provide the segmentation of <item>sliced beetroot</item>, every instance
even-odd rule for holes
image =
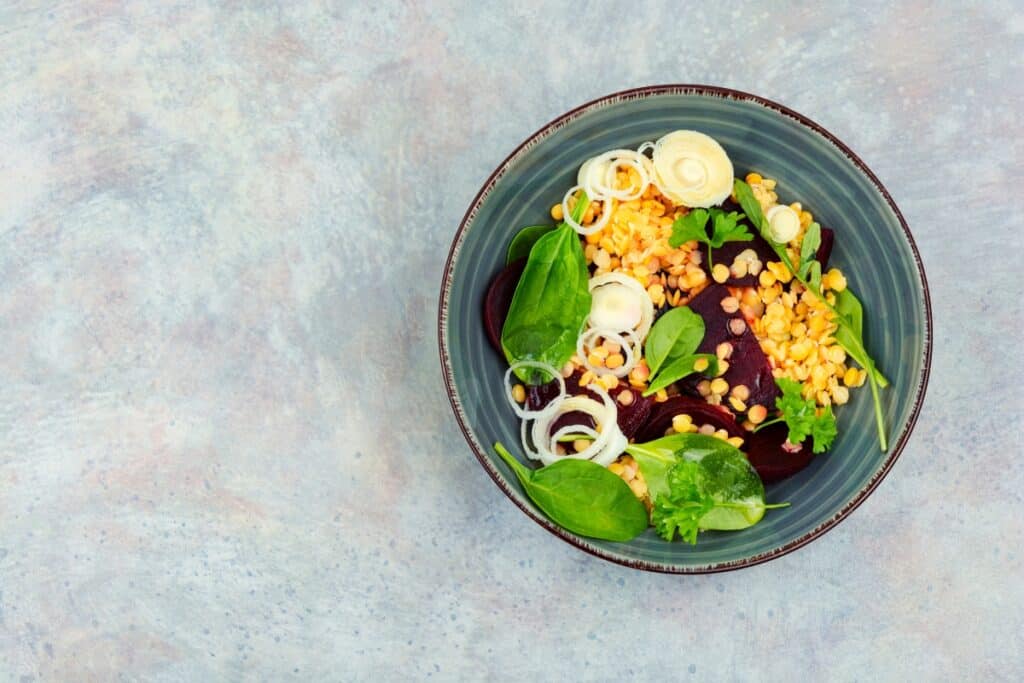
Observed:
[[[652,397],[643,397],[642,393],[632,388],[612,390],[611,394],[616,400],[618,412],[617,422],[620,429],[628,439],[634,438],[647,421],[655,404]],[[629,391],[634,399],[628,405],[624,405],[617,399],[623,391]]]
[[[483,320],[487,336],[492,345],[499,354],[504,355],[501,344],[501,334],[504,323],[511,305],[512,299],[525,267],[526,259],[520,259],[507,266],[493,279],[485,295],[483,303]]]
[[[688,396],[678,395],[660,403],[655,403],[646,422],[636,435],[636,440],[641,443],[661,438],[672,425],[673,418],[678,415],[689,415],[695,425],[711,424],[716,430],[724,429],[732,436],[744,437],[745,433],[737,423],[733,415],[723,408],[711,405],[702,400]]]
[[[594,428],[595,422],[590,415],[581,411],[569,411],[555,419],[550,428],[550,434],[553,434],[560,429],[567,426],[581,425],[590,428]]]
[[[712,250],[712,257],[715,264],[721,263],[727,266],[731,266],[736,257],[742,252],[748,249],[754,250],[762,264],[778,260],[778,256],[767,242],[760,235],[755,233],[753,240],[745,242],[727,242],[722,247]],[[757,277],[753,275],[748,275],[738,278],[730,276],[725,284],[732,286],[757,286]],[[710,278],[711,269],[707,256],[707,245],[701,245],[703,252],[701,267]]]
[[[763,482],[770,483],[786,478],[805,468],[814,457],[809,440],[797,446],[793,452],[787,451],[782,445],[787,442],[788,428],[785,424],[779,423],[765,428],[755,433],[746,433],[743,449],[747,454],[748,459],[757,471]]]
[[[729,367],[723,377],[730,386],[745,385],[749,391],[749,397],[746,402],[747,406],[762,405],[769,409],[773,408],[779,391],[774,379],[771,366],[759,343],[740,313],[727,314],[721,307],[722,299],[731,295],[728,288],[718,283],[706,288],[689,303],[689,307],[701,316],[705,324],[705,336],[698,349],[699,353],[715,353],[718,345],[726,341],[733,345],[733,351],[728,360]],[[682,390],[696,396],[696,387],[701,378],[698,374],[682,379],[679,385]],[[729,327],[732,320],[743,321],[743,332],[737,336]]]

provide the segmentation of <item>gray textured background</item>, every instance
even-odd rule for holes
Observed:
[[[0,479],[0,680],[226,680],[461,679],[863,680],[1020,679],[1024,672],[1022,392],[1020,271],[1024,14],[1011,3],[889,3],[821,10],[763,2],[704,11],[661,2],[632,13],[604,4],[484,12],[474,5],[255,3],[89,1],[0,5]],[[525,136],[566,109],[617,89],[660,82],[708,82],[756,92],[810,115],[853,147],[887,184],[915,232],[931,282],[936,342],[931,385],[916,433],[888,479],[850,519],[809,547],[769,564],[727,575],[678,577],[638,573],[590,558],[532,524],[491,484],[461,439],[443,393],[435,340],[435,308],[443,259],[461,214],[490,170]]]

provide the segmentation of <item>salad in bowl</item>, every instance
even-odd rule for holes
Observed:
[[[737,179],[730,157],[716,139],[696,130],[675,130],[636,149],[612,149],[582,163],[575,183],[550,210],[552,224],[525,226],[509,242],[505,268],[493,279],[485,301],[483,323],[494,348],[509,364],[504,378],[510,410],[521,420],[519,452],[539,467],[529,468],[500,441],[494,448],[515,472],[527,495],[553,522],[580,535],[614,541],[628,541],[652,526],[664,540],[697,543],[701,530],[741,530],[758,523],[769,510],[789,504],[765,499],[764,484],[788,477],[827,452],[837,433],[835,413],[865,383],[874,395],[878,448],[887,450],[887,434],[878,394],[889,384],[862,340],[863,307],[841,269],[828,266],[835,235],[798,201],[781,202],[777,183],[754,172]]]

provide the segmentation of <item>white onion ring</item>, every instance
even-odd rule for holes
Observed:
[[[619,378],[625,377],[634,367],[642,352],[640,338],[631,330],[619,332],[609,328],[589,328],[577,339],[577,354],[582,359],[584,367],[598,375],[613,375]],[[590,364],[587,341],[592,337],[615,338],[623,349],[625,358],[623,365],[615,369],[594,366]],[[627,335],[630,339],[626,339]]]
[[[592,158],[582,165],[577,179],[581,186],[588,195],[596,198],[613,198],[622,201],[628,201],[640,198],[646,190],[650,183],[650,177],[641,159],[642,155],[635,151],[627,149],[619,149],[609,151]],[[640,185],[635,191],[625,190],[618,190],[614,188],[615,172],[625,164],[631,166],[636,169],[640,177]],[[592,166],[606,165],[604,178],[597,179],[603,184],[599,187],[593,182],[594,170]]]
[[[653,323],[654,313],[653,303],[645,288],[634,278],[619,272],[612,272],[592,277],[589,282],[589,288],[591,292],[598,287],[613,282],[622,284],[634,290],[641,298],[643,309],[640,323],[635,332],[642,342],[646,337]]]
[[[637,153],[642,156],[645,156],[645,153],[649,150],[653,150],[655,147],[655,143],[651,141],[644,141],[637,149]]]
[[[606,467],[617,459],[628,442],[617,425],[617,407],[607,392],[599,385],[591,385],[586,389],[596,394],[602,399],[601,404],[584,395],[573,396],[559,402],[558,410],[551,414],[535,420],[530,431],[536,455],[544,465],[548,465],[560,459],[566,458],[589,460]],[[551,445],[550,427],[561,414],[577,410],[589,414],[602,428],[597,437],[585,451],[558,456],[554,449],[547,446]],[[521,431],[521,438],[525,443],[525,421]],[[526,448],[529,456],[533,457],[531,449]]]
[[[524,360],[511,364],[504,376],[504,383],[506,388],[505,395],[517,416],[523,419],[529,419],[538,418],[557,409],[557,404],[566,397],[567,393],[564,379],[559,371],[552,366],[541,362]],[[512,373],[521,368],[532,368],[540,370],[554,376],[559,385],[559,394],[541,410],[531,410],[524,408],[513,398],[509,381]]]
[[[577,185],[569,189],[562,199],[563,221],[569,225],[579,234],[584,236],[593,234],[603,229],[610,219],[611,213],[611,199],[602,199],[602,215],[600,219],[587,227],[577,222],[572,218],[568,203],[569,198],[576,192],[583,189],[581,186]],[[595,201],[588,193],[588,200]]]
[[[599,432],[592,428],[582,425],[567,425],[562,427],[551,435],[551,439],[549,449],[554,452],[560,443],[560,439],[570,434],[574,435],[579,434],[591,437],[592,440],[596,440],[599,436]]]

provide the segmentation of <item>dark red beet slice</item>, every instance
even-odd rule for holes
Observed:
[[[733,345],[733,352],[728,360],[729,368],[723,377],[731,387],[745,384],[750,393],[746,406],[762,405],[771,410],[779,393],[768,359],[760,347],[759,343],[740,313],[728,314],[721,307],[721,300],[731,294],[724,285],[715,284],[706,288],[689,303],[689,307],[701,316],[705,324],[705,337],[698,349],[699,353],[715,353],[718,344],[727,341]],[[696,386],[701,378],[696,374],[680,381],[680,388],[692,395],[697,395]],[[730,329],[730,322],[733,318],[744,322],[744,332],[736,336]]]
[[[747,433],[743,449],[764,483],[779,481],[792,475],[806,467],[814,457],[809,440],[799,446],[795,452],[789,452],[783,449],[788,433],[788,428],[785,424],[779,423],[765,428],[753,434]]]
[[[483,321],[488,338],[495,349],[499,354],[504,355],[501,345],[501,332],[510,307],[514,293],[526,264],[526,259],[520,259],[507,266],[493,279],[485,295],[483,303]]]
[[[777,261],[778,257],[767,242],[759,235],[755,234],[754,239],[748,242],[727,242],[721,248],[711,250],[714,263],[720,263],[730,267],[738,254],[747,249],[751,249],[755,251],[759,260],[764,264],[770,261]],[[747,275],[739,278],[730,276],[726,283],[731,286],[757,286],[757,277],[753,275]],[[710,266],[708,262],[706,246],[704,246],[704,256],[701,266],[710,278]]]
[[[744,437],[746,433],[740,427],[731,413],[723,408],[711,405],[700,399],[681,395],[672,397],[661,403],[655,403],[645,424],[637,433],[636,441],[643,443],[663,437],[667,429],[672,426],[672,420],[676,415],[688,414],[695,425],[711,424],[716,430],[724,429],[732,436]]]
[[[641,392],[634,389],[625,389],[633,395],[633,401],[628,405],[624,405],[617,400],[623,389],[617,389],[610,393],[616,398],[616,404],[618,409],[618,416],[617,421],[620,429],[628,440],[634,438],[647,421],[655,403],[652,397],[643,397]]]
[[[550,428],[550,433],[553,434],[563,427],[573,425],[583,425],[590,428],[594,427],[595,423],[592,417],[588,414],[581,411],[570,411],[558,417],[552,424]]]

